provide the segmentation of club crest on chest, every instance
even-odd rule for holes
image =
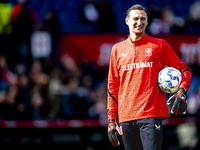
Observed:
[[[145,55],[149,57],[152,56],[152,48],[146,48],[145,51]]]

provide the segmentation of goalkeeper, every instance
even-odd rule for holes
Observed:
[[[144,33],[148,22],[148,18],[147,10],[140,5],[136,4],[129,8],[126,13],[125,21],[128,26],[130,34],[127,39],[114,45],[111,53],[108,77],[108,97],[107,101],[108,121],[108,137],[113,146],[117,146],[120,144],[119,137],[121,136],[126,150],[162,150],[162,135],[163,131],[162,126],[162,120],[169,117],[168,108],[166,101],[165,93],[158,88],[157,81],[157,77],[160,70],[163,69],[165,65],[178,69],[182,74],[182,81],[180,85],[179,91],[168,100],[168,103],[173,103],[171,112],[176,115],[180,115],[186,112],[187,107],[186,96],[190,85],[191,77],[191,71],[187,65],[179,59],[177,55],[165,40],[151,37]],[[118,127],[118,121],[120,125]]]

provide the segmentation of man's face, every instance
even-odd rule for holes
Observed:
[[[141,10],[132,10],[131,12],[130,10],[129,16],[125,19],[126,23],[129,27],[130,32],[132,32],[132,33],[137,35],[138,33],[139,35],[144,33],[147,25],[148,24],[147,17],[147,13],[146,15],[145,11]]]

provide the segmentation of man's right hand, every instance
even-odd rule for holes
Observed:
[[[120,128],[119,127],[117,124],[115,119],[109,119],[108,122],[108,135],[109,141],[110,141],[112,145],[116,147],[120,145],[119,137],[120,138],[122,134],[122,129]]]

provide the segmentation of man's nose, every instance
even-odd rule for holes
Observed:
[[[139,25],[143,24],[142,23],[141,19],[138,19],[137,24]]]

